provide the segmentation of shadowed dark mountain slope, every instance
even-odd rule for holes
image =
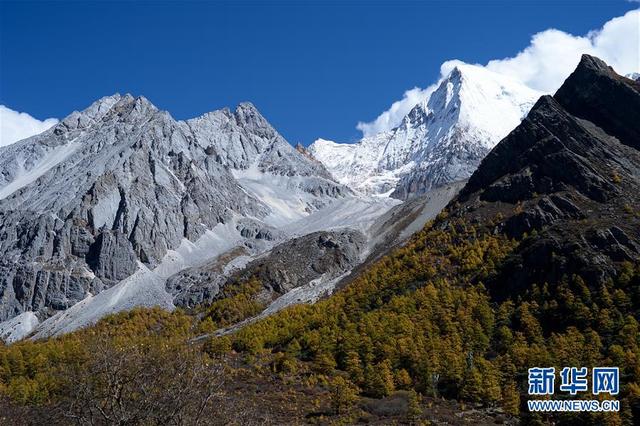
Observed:
[[[527,236],[504,265],[500,274],[493,279],[492,293],[500,299],[514,295],[534,283],[540,284],[557,282],[564,276],[579,274],[594,286],[616,276],[619,264],[625,261],[637,262],[640,257],[640,198],[640,144],[640,86],[637,82],[617,75],[599,59],[585,55],[575,71],[553,97],[545,96],[540,99],[523,122],[486,157],[458,198],[461,208],[452,210],[456,216],[466,217],[474,222],[486,222],[489,217],[500,215],[494,230],[518,239]]]

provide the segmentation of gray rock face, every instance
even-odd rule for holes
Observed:
[[[103,231],[97,237],[94,242],[90,247],[85,259],[88,265],[97,277],[101,278],[104,282],[117,282],[131,275],[137,268],[137,258],[133,250],[132,245],[125,235],[119,231]]]
[[[23,305],[21,301],[27,302],[33,311],[41,311],[43,315],[49,314],[49,310],[62,310],[66,309],[85,297],[87,292],[92,293],[101,291],[105,288],[103,283],[89,272],[81,262],[66,263],[62,262],[50,262],[45,264],[33,262],[22,262],[12,265],[2,264],[2,277],[0,281],[3,285],[0,307],[0,315],[5,318],[10,318],[23,312]]]
[[[229,276],[234,270],[242,268],[247,262],[249,258],[286,239],[286,234],[282,231],[258,221],[248,218],[243,218],[237,221],[236,230],[243,239],[241,244],[231,249],[212,260],[200,265],[187,268],[167,278],[165,285],[166,291],[174,297],[174,304],[179,307],[192,308],[203,303],[209,302],[218,297],[220,291],[224,286]]]
[[[235,112],[217,111],[186,122],[177,121],[142,97],[114,95],[101,99],[82,112],[74,112],[57,125],[41,134],[0,149],[0,322],[28,310],[36,311],[42,319],[116,283],[134,272],[139,261],[151,270],[158,265],[168,251],[177,248],[184,240],[195,241],[218,224],[224,224],[237,217],[249,217],[259,221],[273,213],[272,208],[245,190],[234,176],[234,170],[255,169],[262,173],[299,178],[296,190],[309,195],[308,210],[350,193],[348,189],[334,182],[322,166],[299,153],[278,134],[251,104],[241,104]],[[243,227],[244,237],[267,240],[274,237],[274,230]]]
[[[185,308],[194,308],[199,305],[217,299],[227,279],[226,266],[235,259],[248,254],[248,251],[243,247],[238,247],[223,255],[213,261],[201,266],[186,269],[168,278],[165,284],[166,291],[174,297],[173,303],[177,306]]]
[[[240,233],[240,235],[244,238],[262,241],[276,241],[285,237],[285,233],[282,231],[271,226],[269,226],[261,222],[248,218],[239,219],[235,229]]]
[[[267,253],[252,261],[238,272],[229,277],[222,275],[222,261],[183,271],[167,280],[167,290],[175,295],[174,303],[178,306],[189,308],[203,302],[209,302],[221,297],[221,290],[226,286],[235,285],[256,277],[263,286],[262,297],[268,300],[320,278],[327,280],[335,278],[351,270],[362,261],[361,256],[366,246],[367,239],[361,232],[349,229],[344,230],[315,232],[280,244]],[[240,255],[240,252],[229,253],[227,259]]]
[[[266,255],[249,263],[242,272],[231,278],[231,281],[246,281],[252,276],[258,279],[269,292],[281,295],[297,287],[324,276],[325,279],[334,278],[351,269],[360,262],[360,255],[365,247],[366,237],[361,233],[354,230],[346,229],[340,231],[316,232],[288,241],[276,247]]]
[[[180,124],[198,137],[198,143],[204,147],[208,155],[215,157],[219,163],[230,168],[241,170],[254,166],[263,172],[272,172],[279,175],[296,176],[308,176],[319,177],[331,180],[331,176],[321,164],[307,158],[294,148],[280,135],[269,124],[251,103],[241,103],[233,113],[228,108],[208,113]],[[302,161],[301,157],[305,157],[307,161]]]
[[[488,147],[478,144],[465,144],[466,137],[463,131],[456,129],[451,139],[435,148],[429,155],[426,161],[417,166],[412,173],[402,176],[390,196],[400,199],[407,199],[413,196],[425,194],[433,189],[442,187],[447,184],[468,178],[490,150]]]

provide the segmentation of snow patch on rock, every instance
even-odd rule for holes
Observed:
[[[157,306],[169,310],[174,310],[172,298],[164,289],[164,280],[140,262],[139,269],[132,275],[110,288],[101,292],[95,296],[91,295],[64,311],[58,313],[41,323],[37,328],[32,339],[37,339],[60,335],[94,324],[104,316],[137,307],[152,307]]]
[[[5,198],[20,189],[34,182],[40,177],[66,159],[71,155],[80,147],[80,143],[70,142],[68,144],[56,147],[50,150],[48,154],[38,162],[27,169],[25,159],[21,158],[18,162],[18,171],[13,179],[0,188],[0,199]]]
[[[0,340],[8,344],[13,343],[26,337],[35,329],[39,322],[37,317],[34,312],[28,311],[8,320],[0,323]]]

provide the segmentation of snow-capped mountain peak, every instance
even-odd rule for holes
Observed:
[[[536,100],[542,94],[525,86],[516,80],[506,76],[495,73],[479,66],[464,64],[458,64],[451,72],[446,80],[446,93],[441,94],[442,84],[430,98],[427,106],[435,114],[440,111],[453,115],[459,107],[458,120],[459,125],[463,124],[485,130],[488,133],[505,135],[519,122],[532,106],[531,99]],[[484,140],[478,140],[492,147],[498,141]]]
[[[626,75],[624,76],[626,77],[633,80],[638,81],[640,81],[640,73],[638,72],[633,72]]]
[[[541,94],[508,77],[497,74],[479,66],[457,63],[439,83],[437,88],[428,99],[416,105],[395,129],[365,138],[355,144],[341,144],[320,139],[310,146],[309,151],[324,164],[339,182],[346,184],[359,191],[403,198],[422,193],[446,183],[467,178],[471,174],[482,158],[495,144],[518,124]]]

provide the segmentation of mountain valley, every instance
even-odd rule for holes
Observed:
[[[0,346],[0,408],[9,418],[35,423],[68,424],[70,416],[89,424],[153,422],[183,424],[581,424],[632,425],[640,416],[640,82],[620,75],[597,57],[586,55],[553,97],[493,76],[477,80],[475,67],[461,65],[445,78],[427,102],[417,105],[398,128],[349,146],[319,140],[307,150],[290,146],[249,103],[180,122],[142,98],[116,95],[104,98],[41,134],[0,149],[0,253],[0,336],[9,344]],[[527,410],[527,369],[537,366],[569,366],[619,366],[621,392],[596,398],[620,400],[621,412],[540,414]]]
[[[295,149],[279,135],[250,103],[242,104],[233,112],[222,109],[192,120],[177,121],[142,97],[115,95],[101,99],[82,112],[75,112],[48,131],[0,150],[0,162],[3,168],[0,207],[2,261],[0,267],[0,334],[9,343],[33,332],[39,338],[70,331],[94,323],[105,315],[138,306],[191,309],[222,297],[224,284],[263,255],[273,259],[275,252],[282,254],[288,283],[274,288],[266,283],[263,295],[265,304],[295,287],[311,284],[317,290],[308,297],[309,301],[331,292],[336,279],[346,274],[381,247],[396,244],[409,237],[409,233],[380,237],[378,218],[399,206],[399,201],[360,194],[335,181],[328,171],[316,160]],[[297,275],[287,246],[313,234],[316,244],[304,245],[304,256],[297,261],[305,264],[308,255],[325,265]],[[456,193],[447,191],[428,207],[430,214],[417,216],[412,229],[418,229]],[[350,253],[345,260],[329,265],[338,253]],[[414,223],[397,216],[407,227]],[[351,237],[342,239],[339,232],[347,232]]]

